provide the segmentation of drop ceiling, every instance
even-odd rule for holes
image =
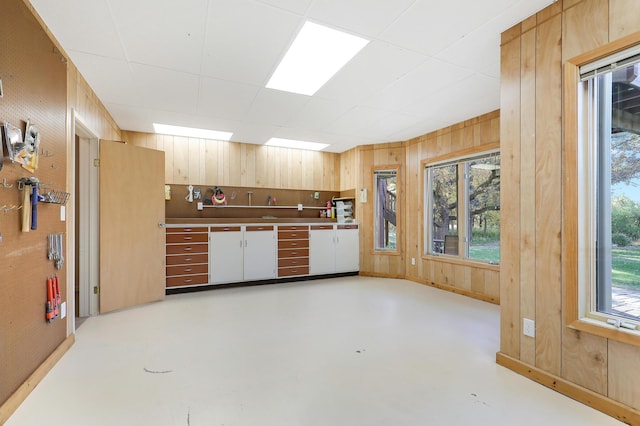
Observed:
[[[153,132],[152,122],[233,132],[232,141],[263,145],[271,137],[303,140],[331,144],[325,151],[342,152],[358,145],[406,140],[499,108],[500,33],[550,4],[553,0],[199,0],[30,0],[35,8],[122,130]],[[369,39],[369,44],[312,97],[268,89],[264,87],[302,25],[307,20]]]

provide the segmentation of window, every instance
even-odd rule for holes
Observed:
[[[635,328],[640,324],[640,63],[640,55],[627,52],[627,56],[619,54],[614,58],[580,67],[581,77],[579,100],[582,107],[583,129],[578,146],[578,185],[579,211],[584,212],[578,216],[579,239],[578,247],[583,247],[579,260],[579,281],[585,283],[582,297],[581,316],[608,322],[616,327]]]
[[[397,201],[397,169],[389,170],[374,170],[374,177],[375,206],[374,219],[374,246],[376,251],[397,251],[397,226],[398,216],[397,212],[398,208]]]
[[[499,263],[500,255],[500,156],[496,153],[426,167],[426,223],[430,224],[426,229],[426,253],[434,255],[450,255],[495,264]]]

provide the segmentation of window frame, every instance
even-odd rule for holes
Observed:
[[[564,129],[563,172],[563,237],[562,247],[563,269],[563,321],[567,327],[635,346],[640,346],[640,331],[616,327],[606,322],[607,314],[595,315],[591,313],[595,300],[593,281],[595,272],[593,267],[586,268],[585,264],[595,265],[594,252],[590,246],[595,239],[593,226],[595,218],[594,181],[590,180],[583,180],[586,175],[594,175],[589,171],[594,169],[594,144],[587,139],[591,133],[588,117],[589,110],[589,96],[580,80],[580,67],[603,59],[632,47],[640,44],[640,33],[635,33],[568,60],[563,67],[563,85],[564,89],[563,104]],[[586,143],[593,150],[583,149]]]
[[[468,224],[469,198],[469,179],[466,168],[470,162],[493,156],[501,156],[499,143],[464,150],[453,154],[430,159],[422,162],[423,178],[423,203],[424,217],[422,258],[433,258],[464,263],[470,263],[491,268],[499,268],[500,262],[490,261],[469,257],[469,228]],[[457,213],[456,218],[458,233],[458,254],[435,253],[433,249],[432,230],[433,207],[431,198],[432,184],[430,177],[430,170],[436,167],[441,167],[455,164],[457,168]]]
[[[371,249],[371,253],[375,255],[387,255],[400,256],[402,213],[401,193],[402,189],[401,184],[401,166],[397,164],[388,165],[375,166],[371,168],[372,186],[371,197],[374,204],[373,209],[372,218],[374,229]],[[396,178],[396,245],[395,249],[383,249],[377,248],[376,241],[378,231],[375,223],[378,213],[376,205],[377,187],[377,174],[382,172],[395,172]]]

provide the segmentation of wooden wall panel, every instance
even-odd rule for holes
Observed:
[[[315,152],[232,142],[150,134],[128,131],[123,131],[122,138],[133,145],[166,151],[165,178],[167,184],[180,184],[257,187],[291,189],[303,189],[323,191],[337,191],[341,186],[341,155],[335,153]],[[356,155],[348,154],[348,165],[357,168]]]
[[[536,71],[536,133],[537,137],[535,161],[536,165],[536,281],[536,366],[555,375],[560,375],[561,369],[561,249],[562,203],[561,172],[562,156],[561,123],[562,97],[561,48],[562,18],[560,14],[537,26]]]
[[[565,61],[583,52],[591,50],[607,42],[608,38],[608,18],[607,14],[608,10],[608,6],[606,1],[598,0],[584,0],[573,7],[565,11],[563,15],[562,59]]]
[[[562,278],[574,276],[563,269],[562,238],[575,238],[575,233],[562,234],[562,214],[571,221],[571,212],[563,212],[563,182],[573,183],[562,178],[562,160],[566,146],[562,138],[563,125],[577,126],[575,122],[563,117],[562,67],[564,62],[579,55],[585,57],[595,51],[604,51],[605,44],[640,30],[640,19],[632,12],[638,5],[632,0],[566,0],[557,2],[502,34],[501,105],[502,203],[501,318],[501,352],[539,372],[567,380],[566,394],[575,395],[591,390],[610,399],[612,410],[605,404],[596,404],[596,408],[615,414],[621,403],[636,410],[640,408],[640,389],[637,385],[640,375],[640,348],[610,338],[568,328],[563,322],[563,309],[575,309],[575,303],[562,304]],[[536,339],[522,337],[519,323],[523,317],[531,317],[533,312],[536,323]],[[536,45],[535,58],[531,56],[531,34],[535,34]],[[593,403],[592,398],[578,398],[587,403]],[[566,248],[578,247],[567,240]],[[570,95],[565,102],[577,102]],[[518,241],[507,235],[519,235]],[[564,111],[573,111],[566,104]],[[532,111],[532,97],[536,105]],[[566,252],[567,258],[575,255]]]
[[[536,181],[535,177],[536,161],[520,161],[520,255],[520,321],[521,325],[525,318],[535,320],[536,264]],[[536,153],[536,59],[536,46],[537,32],[535,27],[522,35],[521,40],[521,82],[520,86],[521,94],[521,103],[520,154],[522,159],[536,159]],[[520,359],[535,366],[535,339],[523,336],[520,340]]]
[[[613,41],[627,35],[634,33],[640,29],[640,14],[637,13],[638,4],[637,0],[609,0],[609,41]],[[602,3],[607,3],[603,1]]]
[[[501,157],[501,235],[500,290],[501,312],[501,329],[500,348],[501,352],[515,358],[520,358],[521,319],[520,310],[520,240],[508,236],[520,235],[520,185],[521,89],[521,70],[520,37],[511,38],[501,49],[501,108],[500,112],[501,128],[500,135]],[[503,33],[503,39],[507,38]]]
[[[586,333],[571,329],[566,328],[563,330],[562,349],[563,353],[562,362],[562,373],[564,378],[593,391],[603,395],[607,395],[607,366],[608,362],[607,343],[606,339]]]
[[[610,398],[632,407],[640,408],[640,387],[638,384],[638,378],[640,370],[640,347],[630,345],[610,340],[608,344],[608,362],[609,366],[608,375],[608,393]]]

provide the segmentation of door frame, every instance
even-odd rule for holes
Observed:
[[[79,233],[75,233],[76,227],[75,220],[69,222],[68,229],[71,234],[69,240],[74,244],[68,244],[69,256],[75,263],[76,255],[75,251],[76,243],[79,248],[78,253],[78,277],[75,277],[76,266],[69,264],[69,272],[74,275],[68,281],[68,294],[75,296],[75,278],[80,280],[79,291],[79,300],[75,301],[72,312],[75,331],[75,303],[79,303],[79,313],[81,317],[99,315],[99,295],[93,292],[92,288],[99,284],[99,173],[98,168],[93,166],[93,160],[98,158],[100,137],[75,110],[72,110],[72,118],[73,152],[71,180],[70,188],[76,188],[77,182],[79,186],[76,198],[70,207],[75,212],[77,199],[89,200],[87,204],[82,204],[77,219]],[[76,135],[80,141],[77,147],[75,141]],[[76,183],[77,175],[82,176]]]

